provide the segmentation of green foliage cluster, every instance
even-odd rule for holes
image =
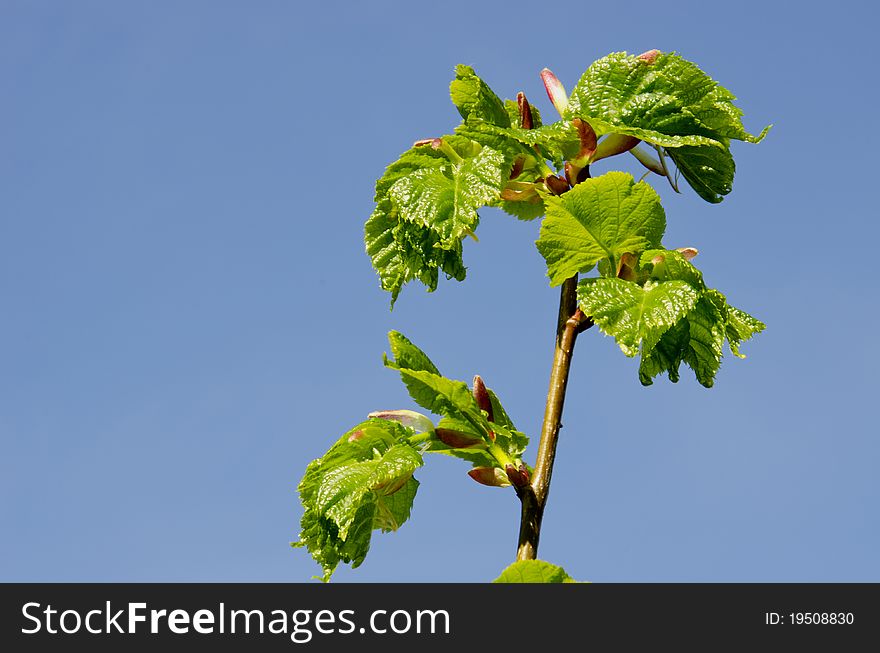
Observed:
[[[613,171],[590,177],[591,164],[630,151],[651,171],[673,180],[667,158],[696,193],[710,203],[720,202],[732,189],[735,167],[730,150],[731,141],[760,142],[768,129],[755,136],[744,129],[734,95],[678,54],[650,51],[638,56],[615,52],[593,63],[568,95],[548,70],[541,74],[561,119],[548,125],[522,95],[503,102],[469,66],[457,65],[449,94],[463,121],[451,134],[418,142],[387,168],[375,187],[375,209],[365,224],[365,248],[393,305],[404,285],[416,280],[435,291],[441,274],[460,281],[466,277],[462,241],[476,232],[483,207],[496,207],[523,221],[542,218],[537,246],[552,287],[581,274],[577,290],[578,307],[630,357],[640,357],[639,380],[647,386],[661,373],[678,382],[682,362],[692,369],[699,383],[712,387],[725,347],[740,358],[740,344],[765,328],[761,322],[729,304],[722,293],[708,286],[691,261],[697,250],[663,245],[667,217],[655,189],[625,172]],[[419,483],[412,477],[427,452],[452,455],[471,463],[471,476],[483,484],[505,486],[527,480],[532,469],[521,459],[529,439],[516,429],[495,395],[476,377],[473,386],[443,377],[426,355],[399,333],[390,333],[392,356],[384,364],[399,373],[415,403],[440,418],[436,424],[427,416],[405,410],[376,413],[341,437],[323,457],[311,463],[298,489],[305,509],[299,546],[306,546],[329,578],[340,561],[359,566],[368,551],[373,530],[395,530],[407,519]],[[502,578],[568,579],[560,570],[528,565],[506,570]]]

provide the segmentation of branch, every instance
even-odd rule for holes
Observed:
[[[536,559],[543,512],[548,497],[553,465],[555,457],[567,383],[573,350],[578,333],[592,326],[592,320],[577,307],[577,274],[564,282],[561,290],[556,342],[544,418],[535,467],[530,484],[516,490],[521,502],[521,522],[517,555],[517,560]]]

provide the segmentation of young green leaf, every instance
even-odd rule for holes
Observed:
[[[762,322],[741,310],[727,304],[727,321],[725,329],[726,335],[731,353],[740,358],[745,358],[745,355],[741,354],[739,350],[739,345],[743,342],[749,340],[753,335],[762,331],[766,328]]]
[[[340,438],[323,457],[310,463],[298,488],[305,511],[302,518],[300,541],[293,546],[305,546],[323,569],[325,581],[329,579],[339,562],[351,563],[353,567],[359,566],[367,555],[373,530],[394,531],[408,519],[418,483],[412,476],[414,470],[423,464],[421,453],[406,440],[415,432],[394,421],[371,419],[355,427]]]
[[[592,278],[582,280],[578,286],[578,303],[585,314],[590,316],[603,332],[615,338],[623,352],[632,358],[641,351],[648,352],[656,345],[663,333],[684,317],[696,304],[699,294],[689,283],[677,280],[659,283],[650,281],[643,285],[617,278]]]
[[[438,169],[423,168],[398,179],[387,192],[401,219],[429,228],[438,235],[439,247],[449,250],[477,227],[479,220],[477,209],[493,203],[500,198],[500,193],[507,180],[510,168],[503,154],[488,148],[483,148],[478,155]]]
[[[589,122],[598,134],[625,134],[665,148],[686,180],[703,199],[716,204],[731,191],[735,168],[728,146],[731,139],[757,143],[767,134],[768,126],[757,137],[748,133],[742,125],[742,111],[733,104],[735,96],[708,76],[694,64],[673,53],[653,52],[650,57],[637,57],[622,53],[614,53],[595,62],[584,74],[572,93],[566,114],[570,118],[579,117]]]
[[[450,85],[450,97],[464,120],[472,116],[503,127],[509,127],[511,122],[508,112],[504,104],[485,82],[477,76],[473,68],[459,63],[455,68],[456,76]]]
[[[589,270],[603,258],[616,262],[624,254],[658,246],[666,225],[665,215],[658,194],[645,182],[636,183],[630,174],[611,171],[599,177],[585,180],[560,197],[550,197],[546,199],[547,214],[542,224],[537,247],[546,261],[551,285],[557,285],[578,272]]]
[[[676,250],[654,249],[643,252],[640,258],[640,267],[648,270],[648,277],[661,282],[676,280],[684,281],[700,292],[706,288],[701,271],[691,264],[683,254]]]
[[[723,342],[727,339],[731,352],[741,358],[745,358],[739,351],[739,344],[765,328],[764,324],[744,312],[729,305],[722,293],[706,287],[699,272],[677,252],[658,252],[645,252],[642,258],[643,263],[664,258],[656,263],[650,273],[652,278],[673,279],[688,281],[699,293],[699,299],[685,317],[661,335],[659,340],[653,348],[643,348],[639,376],[643,385],[651,385],[654,377],[665,372],[673,383],[679,381],[679,368],[682,362],[692,368],[698,381],[706,387],[712,387],[722,359]]]
[[[520,560],[509,565],[493,583],[575,583],[579,582],[568,575],[562,567],[540,560]]]
[[[673,53],[659,53],[652,59],[645,59],[619,52],[608,55],[590,66],[571,93],[566,113],[568,119],[579,117],[589,122],[597,134],[614,133],[627,134],[657,145],[674,148],[686,145],[703,145],[724,146],[729,138],[757,143],[764,137],[768,128],[756,137],[748,133],[741,123],[742,111],[732,103],[736,97],[708,76],[694,64]]]
[[[395,360],[384,359],[385,366],[398,371],[413,400],[422,407],[453,422],[452,426],[443,421],[438,425],[473,434],[483,439],[497,465],[513,461],[519,462],[528,442],[527,436],[515,429],[512,422],[491,389],[487,390],[492,405],[494,422],[489,420],[486,412],[481,410],[471,390],[465,382],[444,378],[427,356],[400,333],[392,331],[388,334]],[[431,444],[431,451],[440,450],[481,465],[486,461],[481,457],[477,459],[469,455],[459,455],[458,451],[471,451]]]
[[[710,145],[672,147],[666,151],[688,183],[703,199],[711,203],[718,203],[722,201],[723,197],[731,192],[735,171],[735,164],[729,149]]]
[[[461,281],[467,273],[462,260],[462,247],[460,241],[448,249],[440,247],[440,234],[433,229],[399,219],[398,214],[387,197],[379,202],[365,225],[365,240],[366,250],[380,278],[381,287],[392,294],[392,307],[404,284],[410,281],[419,280],[431,291],[436,289],[439,278],[439,271],[443,271],[448,277]]]

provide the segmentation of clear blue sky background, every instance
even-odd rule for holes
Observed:
[[[880,581],[877,397],[877,138],[877,16],[869,3],[696,2],[560,3],[510,2],[0,2],[0,581],[308,581],[318,568],[304,551],[290,549],[302,513],[294,490],[306,464],[372,409],[413,407],[397,377],[380,364],[387,330],[398,328],[428,352],[448,376],[467,379],[478,372],[497,390],[522,430],[538,432],[548,375],[557,298],[533,244],[538,227],[486,209],[476,242],[466,243],[467,283],[445,282],[433,296],[408,286],[393,313],[362,248],[362,225],[372,208],[372,183],[388,163],[416,139],[448,133],[459,120],[447,91],[455,63],[469,63],[503,96],[522,90],[548,115],[552,114],[537,73],[549,66],[570,88],[590,62],[612,51],[677,50],[738,94],[749,130],[776,125],[762,145],[734,144],[738,169],[733,195],[716,207],[658,184],[669,219],[667,244],[697,246],[707,280],[769,325],[746,349],[748,360],[726,359],[714,390],[702,389],[687,370],[680,383],[640,387],[634,362],[593,329],[578,344],[540,555],[580,578],[596,581]],[[464,462],[429,459],[411,521],[394,535],[377,535],[364,566],[338,572],[339,581],[479,581],[492,579],[513,558],[519,505],[511,491],[479,487],[468,479]]]

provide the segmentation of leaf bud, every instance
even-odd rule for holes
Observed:
[[[551,175],[545,178],[544,183],[548,190],[555,195],[560,195],[569,190],[570,188],[568,181],[559,176]]]
[[[690,247],[684,247],[680,248],[675,248],[682,256],[685,260],[690,261],[697,256],[699,252],[696,248]]]
[[[426,416],[411,410],[402,409],[396,410],[377,411],[369,413],[368,418],[373,419],[380,419],[398,422],[407,427],[413,428],[418,433],[432,430],[434,427],[433,422]]]
[[[578,153],[574,159],[574,164],[579,168],[588,163],[593,157],[597,148],[597,136],[591,125],[587,122],[579,118],[575,118],[570,123],[576,128],[581,147]]]
[[[653,64],[657,58],[662,52],[656,49],[652,49],[641,54],[636,58],[645,62],[649,65]]]
[[[505,471],[508,479],[513,486],[519,488],[526,487],[530,482],[530,474],[524,464],[520,464],[518,468],[509,463],[505,467]]]
[[[439,440],[448,446],[453,448],[460,449],[476,447],[484,444],[484,441],[478,436],[453,429],[441,428],[437,428],[434,432]]]
[[[473,379],[473,395],[479,408],[487,413],[487,417],[490,422],[494,422],[494,419],[492,403],[487,389],[482,379],[479,375],[475,375]]]
[[[568,104],[568,96],[565,88],[553,72],[544,67],[540,74],[549,98],[558,112],[562,116],[567,108]]]
[[[477,467],[468,471],[468,475],[477,482],[484,485],[494,487],[509,487],[511,484],[505,472],[498,468],[494,467]]]
[[[429,145],[434,149],[438,149],[442,142],[440,138],[428,138],[418,140],[413,143],[413,147],[419,147]]]
[[[525,158],[521,156],[516,158],[513,164],[509,177],[511,180],[516,178],[522,173],[524,166]]]
[[[617,273],[618,278],[624,279],[624,280],[636,282],[638,278],[637,269],[638,265],[638,261],[635,255],[629,252],[626,252],[620,256]]]
[[[533,120],[530,105],[523,92],[518,92],[517,97],[517,102],[520,118],[520,124],[523,129],[533,129]]]

